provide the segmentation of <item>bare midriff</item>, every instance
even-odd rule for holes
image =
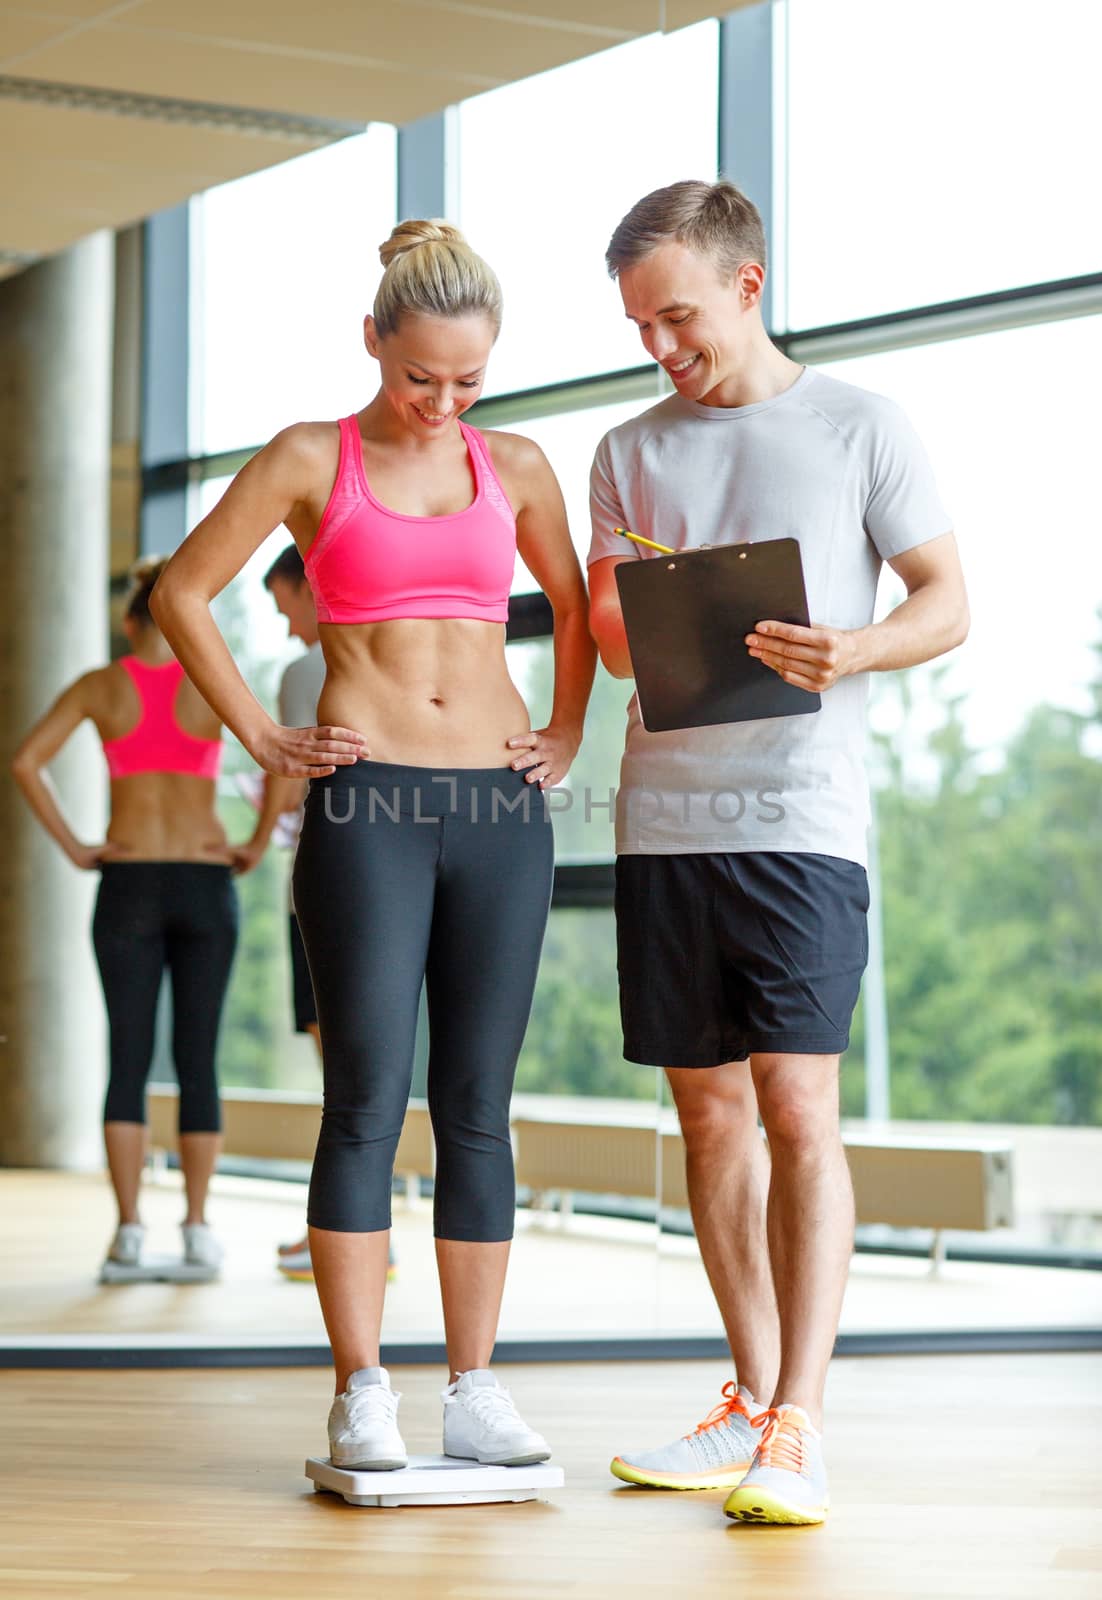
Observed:
[[[531,729],[527,709],[506,668],[503,624],[464,619],[400,619],[369,623],[319,625],[327,673],[318,709],[318,724],[349,728],[365,736],[369,760],[414,766],[469,768],[508,767],[517,754],[507,749],[507,740]]]
[[[215,812],[215,783],[211,779],[178,773],[148,772],[114,779],[111,783],[111,818],[106,841],[123,849],[119,861],[176,861],[231,864],[224,827]]]

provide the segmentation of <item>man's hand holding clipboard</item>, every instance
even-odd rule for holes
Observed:
[[[820,693],[831,687],[849,671],[854,655],[854,647],[850,634],[843,630],[822,626],[805,627],[773,620],[758,622],[755,631],[744,638],[750,654],[791,684],[803,689]]]
[[[821,707],[819,691],[835,681],[843,661],[844,643],[837,630],[810,627],[798,541],[786,539],[676,551],[619,528],[622,534],[660,553],[663,559],[620,564],[615,573],[644,725],[650,732],[814,713]]]

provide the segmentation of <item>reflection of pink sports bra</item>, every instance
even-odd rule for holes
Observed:
[[[104,741],[103,747],[111,778],[117,778],[151,772],[179,773],[212,779],[218,777],[222,751],[221,741],[203,739],[187,733],[176,720],[174,709],[176,693],[185,675],[182,665],[176,659],[157,665],[150,665],[133,656],[125,656],[118,662],[131,677],[141,700],[142,714],[135,727],[119,738]]]
[[[516,519],[492,464],[487,445],[479,432],[459,421],[477,486],[471,506],[457,513],[436,517],[411,516],[386,508],[373,495],[367,483],[357,417],[340,420],[340,455],[336,480],[318,530],[305,559],[306,574],[314,596],[319,621],[346,624],[403,618],[470,619],[506,623],[516,552]]]

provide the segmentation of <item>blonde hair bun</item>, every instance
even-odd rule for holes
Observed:
[[[133,586],[138,589],[145,587],[151,588],[167,564],[169,557],[160,555],[146,555],[136,560],[128,570],[128,579]]]
[[[124,602],[124,615],[143,623],[151,621],[149,606],[149,596],[169,560],[167,555],[148,555],[138,559],[128,570],[129,586]]]
[[[440,243],[465,246],[466,241],[460,229],[443,219],[410,219],[397,224],[386,241],[380,246],[379,253],[383,267],[387,268],[401,256],[424,245]]]
[[[395,332],[403,317],[421,315],[444,319],[483,314],[490,320],[495,340],[501,327],[502,301],[500,283],[490,267],[471,247],[458,227],[443,219],[413,219],[399,222],[379,251],[385,269],[376,292],[373,310],[378,336],[385,338]]]

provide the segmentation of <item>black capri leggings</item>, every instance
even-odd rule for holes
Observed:
[[[431,769],[362,761],[311,783],[294,871],[294,896],[317,1002],[324,1068],[324,1110],[310,1188],[308,1220],[315,1228],[364,1233],[389,1228],[392,1169],[410,1089],[420,988],[426,983],[430,1031],[428,1098],[436,1145],[434,1228],[437,1238],[496,1242],[512,1238],[516,1197],[508,1113],[516,1062],[527,1026],[550,899],[554,837],[543,794],[512,769]]]
[[[179,1086],[179,1133],[219,1132],[221,1121],[215,1069],[216,1044],[223,1003],[237,939],[238,915],[236,891],[227,865],[184,862],[111,862],[104,864],[92,923],[93,941],[108,1012],[110,1036],[110,1071],[104,1115],[105,1122],[146,1122],[145,1086],[153,1057],[157,1003],[163,970],[169,968],[173,998],[173,1059]]]

